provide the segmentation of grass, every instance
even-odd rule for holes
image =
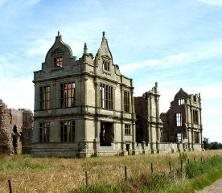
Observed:
[[[0,156],[0,193],[8,193],[7,179],[12,179],[13,192],[20,193],[45,193],[49,192],[56,193],[94,192],[108,193],[115,192],[147,192],[167,190],[170,192],[170,188],[175,189],[180,186],[180,181],[173,187],[169,187],[172,181],[165,173],[169,171],[169,161],[171,162],[173,168],[179,168],[180,166],[179,158],[186,159],[187,157],[192,161],[196,156],[196,160],[200,160],[200,157],[209,158],[215,155],[219,155],[222,156],[222,151],[207,151],[203,152],[192,152],[185,154],[171,154],[149,155],[145,155],[118,157],[99,157],[83,159],[44,158],[33,158],[28,155],[8,156]],[[203,175],[194,170],[197,173],[191,173],[189,178],[184,181],[184,186],[192,187],[192,181],[194,180],[196,175],[201,176]],[[85,189],[85,171],[88,171],[89,180],[89,187]],[[127,166],[128,180],[124,182],[124,166]],[[150,163],[153,163],[155,175],[150,176]],[[210,165],[205,164],[207,168],[200,168],[205,172]],[[195,167],[190,163],[190,168]],[[210,164],[216,165],[214,161]]]

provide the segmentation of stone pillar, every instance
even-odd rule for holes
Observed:
[[[124,132],[123,119],[124,103],[123,105],[124,101],[123,96],[123,90],[122,85],[120,85],[120,90],[121,100],[120,98],[121,102],[121,118],[120,122],[121,126],[121,149],[123,156],[124,154],[125,149],[124,142]],[[122,76],[121,78],[121,82],[122,84]]]
[[[132,152],[133,156],[135,154],[135,150],[136,136],[136,132],[135,117],[135,112],[134,101],[133,92],[133,88],[131,91],[131,97],[130,95],[131,99],[131,105],[130,103],[131,107],[131,109],[132,113],[131,111],[132,126]],[[131,79],[131,83],[132,85],[132,81]]]

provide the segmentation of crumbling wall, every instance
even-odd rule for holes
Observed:
[[[11,124],[11,118],[10,111],[8,110],[6,105],[0,100],[0,153],[7,153],[7,154],[11,153],[12,149],[11,138],[11,130],[8,129],[8,128]]]
[[[23,152],[28,154],[31,150],[30,151],[31,145],[31,139],[33,119],[33,115],[31,111],[23,109],[18,109],[20,110],[14,109],[10,109],[4,104],[2,100],[0,100],[0,154],[3,153],[9,154],[13,153],[12,139],[11,136],[13,128],[16,125],[18,133],[22,136],[18,139],[18,143],[17,152],[19,153]]]
[[[23,120],[22,131],[22,135],[21,140],[22,138],[22,153],[31,153],[32,134],[33,126],[33,113],[29,110],[23,110]]]

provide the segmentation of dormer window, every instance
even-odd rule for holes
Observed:
[[[181,105],[185,103],[185,100],[183,99],[179,99],[178,101],[178,105]]]
[[[54,63],[55,67],[63,67],[63,58],[61,57],[57,57],[55,58],[54,59]]]
[[[110,71],[110,62],[107,60],[103,60],[103,70]]]

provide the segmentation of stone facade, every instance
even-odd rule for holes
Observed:
[[[202,145],[202,129],[201,106],[201,99],[200,94],[188,94],[181,88],[175,96],[173,101],[171,103],[170,109],[165,113],[161,113],[161,118],[163,122],[163,128],[162,141],[167,142],[178,143],[182,143],[184,150],[190,150],[201,149]]]
[[[32,156],[38,156],[85,157],[101,155],[123,155],[145,153],[156,153],[161,152],[184,151],[183,146],[173,141],[170,144],[169,141],[165,142],[164,134],[170,133],[165,121],[161,122],[159,110],[159,96],[157,84],[148,92],[144,93],[141,97],[133,97],[133,80],[122,75],[117,64],[115,64],[104,32],[98,51],[94,57],[92,53],[88,53],[86,43],[84,46],[82,57],[78,59],[74,56],[70,47],[62,41],[62,36],[58,33],[52,46],[47,53],[41,70],[34,72],[35,97],[34,118],[34,125],[32,143]],[[169,116],[166,114],[166,121]]]
[[[78,156],[83,157],[97,155],[132,154],[135,150],[135,122],[133,90],[133,86],[132,79],[126,77],[121,74],[118,65],[114,64],[112,55],[109,48],[105,33],[103,33],[101,44],[95,57],[90,53],[88,53],[86,43],[84,46],[84,51],[82,57],[77,60],[73,55],[70,47],[63,42],[60,34],[56,37],[55,42],[48,52],[44,62],[40,71],[34,72],[35,98],[34,127],[32,153],[35,156],[63,156],[67,157]]]
[[[28,110],[23,109],[19,109],[17,110],[8,108],[5,103],[4,104],[2,100],[0,100],[0,153],[4,153],[9,154],[13,152],[12,141],[11,136],[13,127],[16,126],[18,131],[18,133],[22,133],[21,137],[18,142],[18,153],[22,153],[20,152],[26,153],[30,152],[31,144],[31,135],[33,119],[32,112]],[[23,136],[25,136],[24,140]],[[29,148],[26,147],[28,146]]]
[[[135,102],[136,122],[136,141],[139,143],[145,143],[147,146],[149,143],[150,147],[151,153],[159,152],[159,146],[161,134],[162,126],[162,121],[160,120],[159,109],[159,98],[160,96],[158,92],[158,86],[156,82],[155,85],[150,91],[144,93],[142,97],[135,97]]]

